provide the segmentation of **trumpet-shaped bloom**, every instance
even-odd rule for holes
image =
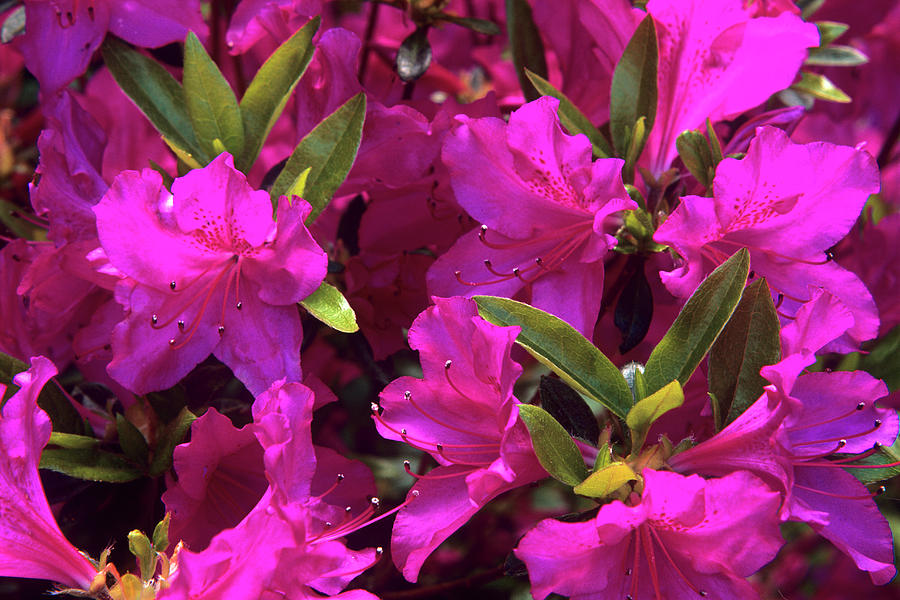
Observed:
[[[126,277],[117,285],[117,299],[126,307],[127,317],[113,330],[113,359],[107,368],[112,377],[136,393],[166,388],[174,384],[212,352],[233,370],[253,394],[262,393],[273,381],[286,376],[293,381],[301,381],[300,356],[302,329],[296,303],[318,288],[326,273],[326,254],[312,239],[303,222],[311,209],[303,199],[280,199],[276,223],[267,192],[252,190],[241,173],[234,169],[231,156],[223,153],[205,168],[192,171],[172,184],[172,194],[163,186],[160,175],[152,170],[122,172],[95,208],[99,238],[111,264]]]
[[[380,394],[381,404],[373,413],[379,434],[389,439],[400,440],[431,455],[441,465],[419,477],[412,491],[419,496],[397,514],[392,536],[392,556],[408,581],[415,581],[422,565],[431,552],[489,501],[501,493],[547,476],[533,453],[529,433],[519,417],[511,388],[523,369],[508,355],[520,328],[493,326],[479,317],[474,301],[461,298],[434,299],[435,305],[418,316],[409,332],[410,347],[419,351],[424,378],[402,377],[389,384]]]
[[[532,305],[561,317],[587,336],[594,330],[603,291],[604,259],[616,242],[607,219],[617,211],[638,208],[625,191],[621,178],[622,160],[605,158],[591,163],[591,146],[585,135],[569,136],[562,131],[557,114],[558,100],[545,96],[513,112],[508,124],[499,118],[458,119],[463,123],[449,136],[443,150],[443,160],[449,169],[451,182],[459,204],[484,226],[465,235],[428,270],[429,292],[440,296],[485,294],[510,297],[526,286],[531,290]]]
[[[45,357],[34,357],[31,362],[31,368],[15,377],[13,382],[21,388],[4,404],[0,413],[0,575],[51,580],[73,588],[88,589],[97,570],[92,563],[66,540],[58,526],[46,499],[38,472],[39,458],[51,435],[50,418],[37,406],[37,398],[42,388],[57,372],[55,366]],[[6,386],[0,385],[0,397]]]
[[[878,317],[872,296],[857,276],[831,261],[826,251],[850,231],[869,196],[879,190],[878,171],[871,156],[862,150],[825,143],[795,144],[778,128],[762,127],[743,160],[725,159],[718,166],[713,185],[714,197],[687,196],[656,232],[654,240],[673,246],[684,259],[682,266],[661,275],[664,284],[676,296],[687,297],[713,268],[743,246],[750,251],[752,271],[766,278],[772,290],[785,295],[779,310],[784,316],[793,317],[798,307],[812,298],[812,288],[821,287],[836,297],[852,312],[855,322],[846,335],[857,342],[875,337],[878,330]]]
[[[698,476],[684,477],[674,473],[645,469],[642,473],[645,485],[642,497],[626,504],[618,500],[602,506],[595,518],[585,522],[565,523],[550,519],[542,521],[521,540],[514,553],[527,564],[534,597],[539,600],[554,592],[579,600],[599,600],[609,598],[719,598],[754,599],[759,596],[745,579],[773,558],[782,544],[777,515],[780,497],[757,478],[747,473],[737,473],[720,479],[706,480]]]

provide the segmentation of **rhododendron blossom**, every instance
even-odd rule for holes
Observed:
[[[212,351],[253,391],[261,392],[279,375],[301,380],[299,349],[303,333],[295,304],[317,289],[325,274],[326,256],[311,238],[303,223],[311,208],[303,200],[282,198],[278,205],[277,223],[273,221],[268,193],[251,189],[242,175],[234,169],[231,157],[224,153],[203,169],[193,171],[175,181],[170,194],[156,171],[122,172],[95,209],[99,239],[111,264],[125,276],[117,287],[117,298],[126,308],[127,318],[116,327],[113,336],[113,360],[109,366],[110,375],[137,394],[171,386]]]

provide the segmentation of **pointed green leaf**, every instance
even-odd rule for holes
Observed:
[[[442,13],[439,18],[443,21],[447,21],[469,29],[473,31],[487,35],[499,35],[501,32],[500,27],[492,21],[477,18],[467,17],[463,17],[447,13]]]
[[[133,530],[127,535],[129,551],[138,559],[142,580],[147,581],[153,577],[157,560],[150,541],[146,534],[138,530]]]
[[[258,156],[260,149],[275,122],[281,114],[286,103],[313,56],[314,49],[312,39],[320,24],[320,17],[316,16],[286,41],[267,59],[249,85],[240,102],[240,109],[243,121],[245,141],[243,151],[235,162],[238,169],[244,172],[248,171]]]
[[[671,381],[677,380],[684,386],[722,330],[738,304],[749,273],[749,252],[743,247],[711,273],[699,286],[689,299],[668,331],[653,351],[645,366],[644,377],[648,391],[653,392],[660,389]]]
[[[166,552],[169,545],[169,530],[171,518],[171,513],[167,512],[162,520],[158,523],[154,529],[152,539],[153,548],[157,552]]]
[[[232,155],[239,155],[243,149],[244,139],[243,124],[237,100],[230,86],[217,66],[206,52],[196,35],[190,31],[185,42],[183,85],[189,114],[197,141],[210,157],[218,155],[220,151],[214,142],[218,139],[220,144]]]
[[[612,462],[612,452],[608,443],[604,443],[598,450],[597,457],[596,457],[593,470],[597,471],[611,464]]]
[[[51,448],[45,448],[41,455],[39,468],[62,473],[82,480],[114,482],[118,483],[132,481],[141,477],[144,473],[135,466],[124,456],[93,448],[83,449]]]
[[[562,92],[557,89],[547,80],[526,68],[525,73],[529,80],[541,95],[557,98],[559,102],[558,114],[561,122],[570,133],[575,135],[580,133],[586,135],[591,143],[594,156],[601,158],[608,158],[614,155],[609,143],[603,135],[590,121],[587,116],[566,97]]]
[[[839,103],[847,103],[851,102],[851,98],[844,92],[835,86],[828,78],[823,75],[806,72],[801,72],[801,81],[792,85],[790,89],[808,94],[816,98]]]
[[[545,79],[548,75],[548,71],[543,44],[538,30],[533,20],[532,12],[528,0],[505,0],[507,29],[513,61],[522,90],[527,101],[533,101],[541,95],[534,87],[525,73],[525,68]]]
[[[88,436],[63,433],[54,431],[51,434],[48,445],[53,446],[57,446],[61,448],[78,449],[93,448],[100,444],[100,440],[96,438]]]
[[[634,184],[634,169],[646,143],[647,138],[646,117],[641,116],[635,123],[628,134],[628,145],[624,156],[625,160],[622,171],[623,181],[628,184]]]
[[[823,47],[827,46],[837,39],[849,29],[849,24],[829,21],[820,21],[815,23],[814,22],[819,31],[820,38],[819,47]]]
[[[613,144],[618,156],[624,156],[631,144],[630,131],[641,117],[646,117],[645,130],[649,134],[655,121],[658,93],[657,75],[658,61],[658,49],[656,29],[652,16],[648,15],[643,20],[634,33],[614,71],[611,89],[610,106],[610,128]]]
[[[493,324],[504,326],[520,326],[521,331],[516,341],[538,360],[550,368],[574,389],[603,405],[619,417],[624,418],[631,406],[631,393],[621,373],[604,354],[574,328],[557,317],[523,303],[505,298],[486,296],[474,296],[481,316]]]
[[[709,188],[711,184],[714,173],[713,161],[707,140],[699,131],[687,130],[680,133],[676,140],[676,146],[679,156],[687,169],[703,187]]]
[[[116,38],[108,37],[101,48],[104,61],[117,83],[166,140],[168,144],[196,157],[201,162],[209,162],[198,146],[187,109],[185,94],[181,84],[160,64],[138,52]]]
[[[841,66],[846,67],[866,64],[869,60],[867,56],[858,50],[850,46],[840,45],[835,45],[826,47],[809,49],[808,57],[804,63],[806,65],[821,66]]]
[[[120,446],[124,454],[132,461],[142,465],[146,464],[149,454],[149,447],[144,437],[134,424],[129,421],[121,414],[117,414],[116,419],[117,430]]]
[[[627,415],[626,423],[632,432],[632,452],[637,452],[641,447],[648,431],[655,420],[667,412],[682,405],[684,401],[684,396],[682,388],[677,379],[636,403]]]
[[[582,482],[589,474],[583,458],[575,443],[562,426],[546,411],[536,406],[519,404],[519,413],[530,434],[535,453],[544,469],[554,478],[570,486],[575,486]]]
[[[868,484],[886,480],[900,475],[900,465],[892,464],[900,462],[900,434],[891,446],[879,446],[876,453],[861,460],[846,464],[848,471],[864,484]],[[879,468],[879,465],[893,465],[887,467]],[[853,465],[865,465],[862,469]]]
[[[300,303],[309,313],[326,325],[344,333],[352,333],[359,330],[354,311],[340,290],[324,281],[320,287]]]
[[[310,224],[331,200],[335,192],[344,180],[353,164],[360,144],[366,109],[365,95],[361,92],[350,99],[328,116],[300,141],[272,186],[270,193],[274,203],[288,191],[305,169],[311,169],[306,180],[303,198],[312,205],[313,209],[306,221]]]
[[[574,487],[573,491],[580,495],[599,499],[607,497],[628,482],[637,480],[639,478],[625,462],[615,462],[591,473],[584,481]]]
[[[759,373],[760,367],[777,363],[781,359],[780,324],[766,279],[757,279],[746,288],[734,313],[710,350],[708,379],[710,392],[719,404],[719,412],[726,420],[715,423],[718,429],[733,421],[760,397],[767,382]]]
[[[40,408],[45,411],[51,420],[54,432],[67,433],[79,435],[86,433],[83,421],[78,413],[53,380],[50,380],[40,392],[37,403]],[[14,376],[28,369],[29,365],[7,354],[0,353],[0,383],[8,386],[0,404],[1,408],[6,400],[20,389],[13,381]]]
[[[157,477],[166,472],[172,465],[172,456],[175,446],[181,443],[194,420],[198,418],[185,406],[178,414],[174,420],[166,424],[158,438],[154,453],[149,469],[150,476]]]
[[[712,159],[713,171],[717,166],[724,158],[721,143],[710,119],[706,118],[706,131]]]
[[[312,168],[313,167],[306,167],[296,178],[287,190],[284,195],[290,198],[296,197],[303,198],[306,188],[307,181]]]
[[[593,445],[597,444],[600,432],[597,420],[590,408],[580,394],[579,394],[559,379],[541,375],[539,387],[541,406],[573,436],[581,439]]]

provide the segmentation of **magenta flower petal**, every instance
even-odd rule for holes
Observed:
[[[73,588],[88,589],[97,571],[90,561],[68,542],[58,527],[45,496],[38,472],[39,458],[51,435],[50,419],[37,405],[37,398],[42,388],[57,372],[55,366],[45,357],[35,357],[29,370],[15,376],[14,381],[20,388],[3,406],[0,415],[0,517],[0,575],[51,580]]]
[[[720,479],[710,480],[645,469],[642,474],[645,480],[643,498],[633,506],[616,501],[601,507],[596,517],[588,522],[568,523],[545,519],[524,536],[514,553],[527,564],[534,598],[541,600],[553,591],[578,600],[609,598],[686,598],[706,595],[723,598],[758,598],[753,589],[744,579],[774,557],[782,543],[778,527],[777,512],[779,497],[758,479],[746,473],[737,473]]]

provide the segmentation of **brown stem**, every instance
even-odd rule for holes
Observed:
[[[890,161],[891,155],[900,135],[900,114],[898,114],[881,148],[877,158],[877,164],[880,169],[884,169]]]
[[[361,85],[365,85],[363,79],[365,75],[368,61],[372,47],[371,42],[377,22],[378,12],[381,5],[377,2],[372,2],[371,5],[364,36],[363,44],[358,71],[358,78]]]

